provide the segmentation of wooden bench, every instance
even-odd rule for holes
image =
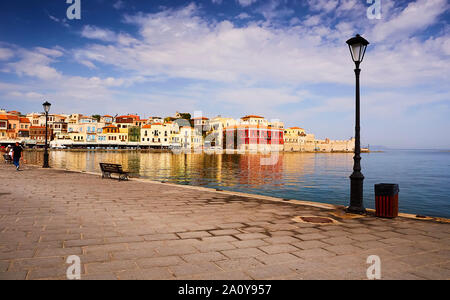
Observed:
[[[128,180],[128,172],[123,171],[122,166],[123,165],[118,164],[104,163],[100,163],[100,167],[102,172],[102,178],[112,178],[110,174],[117,174],[119,175],[118,179],[121,180]]]
[[[12,158],[11,157],[9,154],[4,154],[3,156],[6,164],[7,163],[12,164],[13,162]]]

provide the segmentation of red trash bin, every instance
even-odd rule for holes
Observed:
[[[375,184],[375,201],[376,211],[375,215],[378,217],[394,218],[398,216],[398,201],[399,185],[395,184],[379,183],[381,184]]]

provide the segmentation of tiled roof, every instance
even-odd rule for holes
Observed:
[[[254,115],[248,115],[243,117],[240,119],[255,118],[262,118],[262,119],[265,117]]]
[[[19,120],[19,117],[15,115],[7,115],[7,118],[10,120]]]

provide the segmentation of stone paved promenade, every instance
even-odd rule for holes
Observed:
[[[391,220],[368,217],[356,219],[333,218],[341,223],[334,225],[320,225],[293,222],[295,216],[330,216],[332,211],[322,208],[236,196],[219,192],[180,187],[172,184],[158,184],[138,181],[120,182],[113,180],[102,180],[100,176],[26,166],[23,172],[16,172],[12,166],[0,164],[0,279],[66,279],[66,256],[77,255],[81,258],[82,279],[366,279],[367,259],[368,255],[378,255],[381,259],[382,279],[450,279],[450,224],[402,218]]]

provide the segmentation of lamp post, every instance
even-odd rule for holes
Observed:
[[[51,104],[47,101],[43,104],[46,119],[45,128],[45,138],[44,157],[43,168],[50,168],[49,163],[48,144],[48,113],[50,109]]]
[[[359,82],[360,72],[360,64],[363,60],[366,49],[366,47],[370,43],[358,34],[346,42],[348,44],[352,58],[355,64],[356,88],[356,107],[355,138],[354,161],[353,172],[350,177],[350,205],[347,210],[348,212],[361,214],[366,212],[363,203],[363,183],[364,177],[361,172],[360,155],[361,148],[360,147],[360,86]]]

